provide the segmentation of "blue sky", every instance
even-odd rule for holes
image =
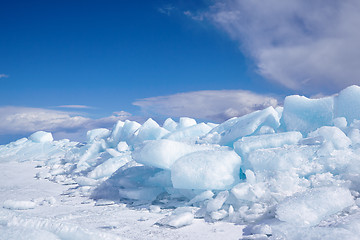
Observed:
[[[215,121],[219,121],[270,105],[277,105],[285,95],[298,93],[309,96],[317,94],[331,94],[348,85],[356,83],[358,52],[350,50],[359,46],[359,35],[355,29],[346,27],[358,22],[356,11],[359,7],[355,0],[348,0],[343,4],[334,0],[328,1],[326,10],[322,11],[325,2],[320,0],[304,3],[298,0],[280,4],[275,1],[204,0],[190,1],[181,0],[167,1],[124,0],[118,1],[14,1],[0,2],[0,119],[4,124],[0,128],[0,143],[39,129],[63,132],[59,136],[69,136],[85,123],[87,127],[109,126],[119,119],[129,118],[140,121],[148,117],[157,118],[187,116]],[[194,102],[198,109],[186,111]],[[185,111],[168,111],[176,107]],[[75,121],[70,127],[63,122]],[[33,126],[27,126],[26,121],[33,121]],[[243,99],[234,101],[234,97]],[[325,50],[318,46],[326,46]]]
[[[266,87],[261,85],[253,86],[257,83],[249,67],[251,63],[240,52],[237,44],[208,23],[194,21],[182,12],[190,9],[206,7],[202,1],[188,5],[180,1],[122,1],[9,1],[0,8],[2,36],[0,40],[0,70],[10,77],[1,81],[0,100],[2,105],[16,105],[32,107],[48,107],[79,104],[95,107],[98,114],[109,114],[113,111],[121,110],[134,112],[139,109],[131,104],[135,99],[192,91],[226,89],[255,89],[266,92]],[[169,15],[163,13],[162,9],[170,8]]]

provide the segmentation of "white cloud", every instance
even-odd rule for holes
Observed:
[[[52,110],[40,108],[18,107],[9,106],[7,107],[0,107],[0,136],[2,141],[6,141],[6,136],[26,136],[36,131],[43,130],[52,132],[57,139],[64,138],[69,138],[73,140],[83,141],[86,134],[86,131],[90,129],[101,127],[111,128],[113,124],[119,120],[136,119],[136,117],[131,116],[131,114],[124,112],[117,112],[110,116],[98,119],[93,119],[79,115],[78,113]]]
[[[78,109],[90,109],[94,107],[83,105],[62,105],[60,106],[56,106],[59,108],[63,108]]]
[[[356,0],[294,0],[290,1],[284,0],[225,0],[216,2],[206,13],[207,18],[229,34],[234,39],[239,41],[241,48],[253,58],[257,65],[259,73],[271,80],[288,88],[308,93],[327,92],[335,92],[351,84],[360,84],[360,33],[358,29],[360,25],[360,1]]]
[[[160,13],[170,16],[171,14],[175,9],[175,7],[171,5],[167,5],[163,7],[159,7],[158,10]]]
[[[182,93],[166,96],[161,96],[142,99],[135,102],[133,104],[140,107],[145,112],[149,114],[159,114],[164,116],[177,117],[186,116],[195,118],[206,119],[219,122],[235,116],[240,116],[251,112],[255,110],[262,109],[269,106],[276,106],[278,102],[276,98],[269,96],[257,94],[249,91],[239,90],[209,90],[207,91],[199,91]]]
[[[204,15],[201,13],[199,13],[195,14],[190,11],[186,11],[182,12],[185,13],[183,14],[191,18],[196,21],[203,21],[204,19]]]
[[[5,74],[0,74],[0,79],[3,78],[8,78],[9,76]]]

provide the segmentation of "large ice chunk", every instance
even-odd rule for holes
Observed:
[[[36,132],[31,135],[30,135],[29,139],[34,142],[39,143],[51,142],[53,141],[53,137],[51,133],[43,131],[40,131]]]
[[[292,171],[296,170],[299,174],[306,174],[312,171],[312,167],[317,167],[312,163],[310,162],[314,157],[317,149],[319,149],[319,146],[301,146],[294,145],[290,146],[286,146],[281,148],[259,149],[249,153],[247,159],[251,166],[255,173],[256,172],[268,173],[275,172],[283,172]]]
[[[353,85],[341,91],[338,96],[335,97],[334,112],[335,117],[345,117],[348,123],[350,123],[355,119],[356,119],[360,120],[360,112],[359,108],[360,104],[360,87],[358,86]]]
[[[176,211],[171,215],[169,216],[159,220],[157,223],[159,225],[169,226],[175,228],[177,228],[184,227],[184,226],[192,224],[194,217],[194,216],[191,211],[185,211],[177,213]]]
[[[318,99],[310,99],[303,96],[293,95],[285,98],[284,105],[284,109],[282,115],[282,119],[287,131],[299,131],[306,134],[322,126],[332,125],[333,115],[333,109],[334,101],[333,97],[329,97]]]
[[[142,163],[146,165],[160,168],[165,169],[170,169],[172,165],[176,160],[185,155],[192,152],[205,149],[205,147],[198,145],[191,145],[184,143],[179,142],[165,139],[159,139],[161,140],[149,141],[145,142],[144,146],[137,149],[133,152],[133,157],[136,162]]]
[[[99,165],[93,170],[89,172],[88,177],[95,179],[99,179],[105,177],[109,177],[116,171],[121,167],[127,163],[132,160],[130,155],[129,154],[126,154],[111,158],[107,160],[103,163]]]
[[[213,212],[219,210],[223,205],[228,198],[229,196],[229,192],[227,191],[223,191],[219,193],[218,194],[214,199],[209,200],[209,201],[206,208],[207,212]]]
[[[177,141],[187,141],[196,140],[197,138],[206,134],[212,129],[211,127],[204,123],[200,123],[186,128],[182,128],[167,135],[164,138]]]
[[[279,119],[279,115],[277,111],[272,107],[268,107],[268,108],[254,112],[238,118],[232,118],[216,127],[205,137],[214,143],[218,143],[224,145],[232,146],[233,142],[234,142],[242,137],[247,136],[252,134],[258,130],[263,126],[268,126],[276,130],[280,126]]]
[[[164,121],[163,128],[164,128],[171,132],[175,131],[176,130],[178,125],[173,119],[169,118],[168,118]]]
[[[285,145],[290,145],[297,144],[302,137],[302,133],[293,131],[294,132],[289,132],[270,134],[265,135],[255,136],[244,137],[234,143],[234,148],[237,153],[242,157],[247,155],[248,153],[258,149],[281,147]]]
[[[168,134],[170,132],[169,131],[159,126],[153,119],[149,118],[134,134],[134,138],[132,139],[133,143],[140,143],[146,140],[154,140],[159,139]]]
[[[171,167],[171,178],[174,188],[187,189],[212,189],[219,190],[228,189],[239,181],[239,177],[241,158],[233,151],[222,148],[222,149],[199,151],[184,156],[178,159]]]
[[[133,135],[141,126],[140,124],[134,121],[125,120],[124,124],[121,131],[120,138],[121,141],[128,141],[131,136],[133,136]]]
[[[94,141],[107,138],[111,133],[110,130],[109,130],[105,128],[96,128],[98,129],[93,129],[88,131],[87,134],[87,142],[90,143],[94,142]]]
[[[335,149],[342,149],[346,148],[351,144],[351,140],[347,137],[343,131],[336,127],[326,126],[320,128],[313,132],[309,133],[308,137],[322,137],[325,142],[330,143],[334,146]]]
[[[110,147],[114,147],[120,142],[122,129],[124,125],[124,122],[122,121],[118,121],[114,126],[111,132],[111,134],[108,140],[109,145]]]
[[[354,204],[353,198],[349,190],[341,187],[325,187],[321,188],[311,189],[305,192],[296,194],[284,200],[283,202],[279,203],[276,209],[276,215],[278,219],[298,226],[313,226],[317,224],[326,217]]]
[[[180,129],[189,127],[197,124],[196,120],[191,118],[185,117],[181,117],[179,121],[179,123],[177,127],[177,129]]]

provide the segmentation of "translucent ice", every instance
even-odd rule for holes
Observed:
[[[181,129],[189,127],[197,124],[196,120],[191,118],[185,117],[181,117],[179,121],[179,123],[177,127],[177,129]]]
[[[122,121],[118,121],[114,126],[111,132],[111,134],[108,140],[109,145],[112,147],[114,147],[120,142],[122,129],[124,125],[124,122]]]
[[[347,122],[351,123],[354,119],[356,119],[360,120],[360,112],[359,108],[354,106],[360,106],[360,87],[358,86],[353,85],[341,91],[335,98],[335,104],[334,115],[337,117],[345,117],[347,121]]]
[[[171,177],[174,188],[187,189],[216,189],[220,190],[224,189],[228,189],[239,181],[239,175],[241,159],[235,152],[225,149],[199,151],[188,154],[178,159],[171,167]]]
[[[234,143],[234,148],[237,153],[241,156],[245,156],[249,153],[257,149],[263,149],[268,148],[281,147],[285,145],[290,145],[297,144],[302,137],[302,134],[299,132],[284,132],[286,133],[265,134],[267,135],[254,136],[244,137]]]
[[[286,97],[284,103],[284,108],[282,116],[282,119],[285,125],[287,131],[299,131],[305,134],[311,131],[315,130],[321,126],[332,125],[334,100],[333,97],[330,97],[318,99],[311,99],[301,96],[294,95]]]
[[[345,208],[354,204],[354,200],[349,190],[344,188],[334,187],[325,187],[321,188],[311,189],[305,192],[293,195],[279,204],[276,209],[276,215],[279,220],[300,226],[313,226],[317,224],[326,217],[337,212],[341,211]]]
[[[167,135],[164,138],[177,141],[187,141],[195,140],[199,137],[204,135],[208,133],[212,128],[208,126],[208,125],[204,123],[200,123],[189,127],[183,128],[182,128]]]
[[[232,118],[216,127],[212,130],[210,132],[206,138],[207,139],[214,143],[218,143],[222,145],[227,145],[232,146],[233,142],[234,142],[242,137],[247,136],[252,134],[263,126],[268,126],[276,130],[280,126],[279,119],[279,115],[277,111],[272,107],[268,107],[268,108],[254,112],[238,118]]]
[[[93,141],[98,140],[106,138],[111,134],[110,130],[109,130],[105,128],[99,128],[97,129],[89,130],[87,133],[87,142],[90,143],[95,142]]]
[[[153,119],[149,118],[134,134],[134,138],[131,140],[133,144],[134,143],[140,143],[146,140],[154,140],[159,139],[168,134],[170,132],[169,131],[159,126]]]
[[[34,142],[41,143],[49,142],[53,141],[53,138],[51,133],[42,131],[39,131],[34,133],[28,138]]]
[[[321,137],[327,142],[332,144],[335,148],[336,149],[341,149],[346,148],[351,144],[351,140],[346,136],[344,132],[343,132],[338,128],[336,127],[324,126],[320,128],[313,132],[309,133],[308,137]]]
[[[97,179],[110,176],[121,167],[130,161],[131,161],[131,156],[129,155],[120,155],[120,156],[108,159],[103,163],[99,165],[87,175],[91,178]]]
[[[133,157],[137,162],[156,167],[166,169],[170,169],[172,165],[176,160],[185,155],[192,152],[203,149],[204,148],[200,147],[193,146],[185,143],[164,139],[154,141],[147,141],[144,145],[133,152]]]
[[[229,192],[227,191],[223,191],[219,193],[218,194],[215,198],[210,200],[207,204],[207,206],[206,208],[208,212],[213,212],[219,210],[223,205],[229,196]]]
[[[157,224],[162,225],[169,226],[174,228],[178,228],[183,227],[187,225],[189,225],[193,222],[194,216],[191,212],[182,212],[184,213],[174,214],[173,214],[157,222]]]
[[[167,118],[164,123],[163,126],[163,128],[167,129],[168,131],[172,132],[176,130],[178,125],[173,119],[169,118]]]

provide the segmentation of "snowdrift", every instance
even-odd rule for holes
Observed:
[[[335,96],[312,100],[302,96],[290,96],[285,98],[284,107],[271,107],[229,120],[218,125],[211,123],[198,123],[193,119],[182,117],[178,123],[168,118],[162,126],[150,119],[143,124],[131,121],[119,122],[110,130],[101,128],[88,131],[86,144],[66,140],[54,141],[50,133],[39,131],[30,136],[0,147],[0,161],[39,161],[40,167],[36,178],[43,178],[63,184],[75,185],[71,193],[92,198],[102,204],[110,201],[126,203],[128,207],[145,207],[158,212],[164,209],[173,209],[172,214],[158,221],[159,226],[180,227],[191,224],[194,218],[202,218],[209,222],[222,221],[249,225],[244,233],[256,237],[283,239],[321,239],[334,239],[340,236],[354,240],[360,233],[360,173],[360,86],[350,86]],[[18,209],[23,207],[7,201],[4,207]]]

